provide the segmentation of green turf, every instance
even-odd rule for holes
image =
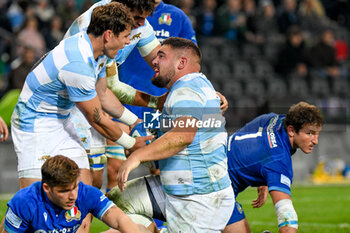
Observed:
[[[298,214],[299,222],[299,233],[350,233],[350,185],[329,185],[327,186],[297,186],[292,188],[292,197],[294,206]],[[249,205],[251,201],[256,198],[256,189],[250,188],[245,191],[238,196],[238,201],[242,204],[249,222],[254,233],[260,233],[264,230],[269,230],[274,233],[278,233],[277,222],[275,212],[270,197],[262,208],[254,209]],[[90,232],[100,232],[109,228],[97,219],[94,218]],[[9,197],[0,199],[0,219],[2,219],[6,210],[6,204]]]

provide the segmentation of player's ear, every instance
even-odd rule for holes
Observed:
[[[103,37],[105,42],[109,42],[111,39],[113,35],[113,32],[111,30],[107,30],[103,33]]]
[[[49,193],[50,191],[50,186],[46,183],[42,183],[42,186],[45,193]]]
[[[180,60],[178,67],[179,70],[181,70],[185,68],[188,61],[189,60],[185,57],[181,57]]]
[[[295,133],[296,133],[295,130],[295,129],[292,125],[288,125],[287,128],[287,132],[289,137],[294,137]]]

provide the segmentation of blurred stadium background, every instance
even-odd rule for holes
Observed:
[[[316,105],[321,108],[326,119],[326,123],[320,137],[319,144],[311,155],[305,155],[298,151],[293,157],[294,171],[294,183],[312,187],[316,184],[342,184],[340,189],[348,193],[347,198],[341,200],[347,218],[339,221],[349,223],[350,145],[349,120],[350,116],[350,59],[349,55],[350,37],[350,5],[349,0],[168,0],[164,2],[173,4],[183,9],[190,18],[196,31],[198,42],[203,54],[202,70],[212,82],[216,89],[227,97],[230,107],[225,115],[227,120],[227,130],[231,133],[258,115],[267,112],[285,113],[291,104],[303,100]],[[96,1],[88,0],[0,0],[0,114],[8,123],[15,103],[27,73],[35,62],[42,54],[51,49],[58,43],[73,20]],[[18,189],[18,185],[16,167],[17,163],[11,138],[0,144],[0,193],[15,193]],[[345,226],[344,231],[328,230],[323,232],[350,232],[349,226]],[[327,190],[336,189],[331,186],[322,186]],[[313,230],[303,232],[318,232]]]

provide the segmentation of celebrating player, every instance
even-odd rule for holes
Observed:
[[[18,158],[18,171],[21,189],[41,179],[40,168],[47,157],[57,154],[63,153],[74,160],[81,169],[81,180],[86,183],[91,183],[89,165],[86,153],[76,132],[72,126],[69,116],[72,106],[77,105],[84,114],[89,123],[99,132],[106,137],[117,142],[125,147],[134,149],[144,144],[149,138],[135,139],[122,132],[104,112],[101,107],[111,115],[121,119],[125,118],[125,109],[114,95],[107,88],[105,74],[105,65],[109,58],[114,58],[119,50],[129,43],[129,35],[133,21],[127,8],[117,2],[96,8],[93,12],[87,32],[83,32],[64,40],[44,57],[28,75],[12,117],[12,134],[15,148]]]
[[[167,224],[169,232],[221,232],[224,228],[233,209],[234,197],[227,171],[225,148],[227,134],[225,130],[220,108],[220,100],[211,84],[203,74],[199,73],[201,56],[199,48],[191,40],[175,37],[163,41],[162,46],[153,62],[156,74],[152,80],[153,84],[160,87],[166,87],[169,91],[162,113],[169,116],[173,127],[152,143],[145,147],[132,153],[119,169],[118,176],[118,186],[123,190],[129,174],[134,169],[142,162],[147,161],[159,160],[161,183],[165,193],[166,201],[165,207]],[[221,121],[214,126],[202,127],[202,122],[208,115],[220,117]]]

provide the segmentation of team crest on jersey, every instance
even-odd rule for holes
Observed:
[[[132,40],[136,39],[140,39],[141,37],[141,33],[141,32],[134,35],[133,36],[131,39]]]
[[[79,221],[81,218],[81,213],[75,205],[73,208],[67,211],[66,210],[65,217],[67,222],[73,221],[74,220]]]
[[[170,13],[163,13],[159,19],[159,24],[165,24],[170,26],[172,22],[172,19]]]

